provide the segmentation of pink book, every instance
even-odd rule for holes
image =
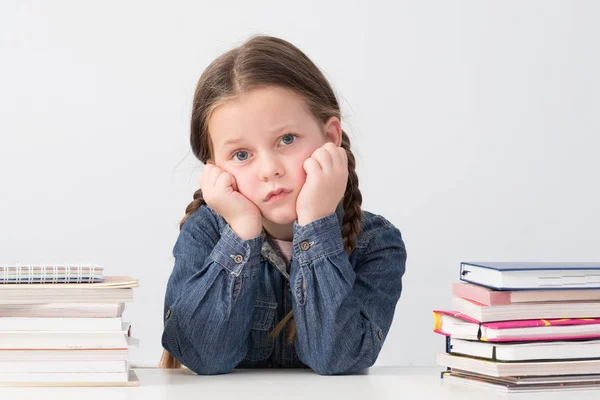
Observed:
[[[515,303],[539,302],[554,301],[587,301],[600,300],[600,290],[594,289],[571,289],[549,290],[497,290],[465,282],[454,282],[452,285],[452,295],[476,301],[485,305],[507,305]]]
[[[578,319],[574,318],[562,319],[540,319],[505,321],[481,323],[474,319],[459,312],[454,311],[434,310],[434,327],[433,331],[441,335],[470,340],[477,340],[493,342],[520,341],[534,341],[557,340],[582,339],[600,338],[600,318],[592,318]]]

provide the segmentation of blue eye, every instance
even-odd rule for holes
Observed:
[[[247,159],[248,155],[249,154],[245,151],[239,151],[235,153],[234,156],[235,157],[237,158],[238,161],[245,161]],[[242,158],[237,157],[236,156],[240,154],[246,154],[246,156]]]
[[[292,138],[294,139],[290,142],[287,142],[284,144],[292,144],[295,140],[297,137],[296,135],[292,134],[287,134],[282,137],[282,141],[284,141],[284,143],[286,138]]]
[[[231,157],[238,161],[242,162],[248,160],[249,158],[249,154],[248,152],[244,150],[240,150],[233,153]],[[285,145],[290,145],[295,142],[298,137],[297,135],[293,134],[285,134],[285,135],[281,137],[280,143],[282,143]]]

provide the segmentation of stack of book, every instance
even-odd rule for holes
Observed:
[[[490,388],[506,392],[529,392],[574,389],[600,389],[600,263],[464,262],[460,266],[460,280],[452,285],[452,310],[434,310],[434,332],[445,336],[445,352],[438,354],[437,363],[447,368],[441,373],[443,381]]]
[[[130,277],[118,276],[104,276],[102,267],[94,265],[0,265],[0,386],[122,386],[137,385],[138,381],[128,364],[128,348],[135,340],[130,337],[130,325],[121,319],[126,303],[133,302],[133,288],[138,287],[138,281]]]

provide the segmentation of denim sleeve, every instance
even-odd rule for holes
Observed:
[[[293,310],[297,329],[296,348],[300,360],[320,375],[348,374],[370,367],[375,363],[392,322],[396,305],[402,290],[402,277],[405,271],[406,253],[400,231],[384,219],[377,216],[379,225],[368,233],[368,245],[358,256],[354,269],[343,246],[341,230],[336,214],[331,214],[304,226],[294,225],[294,255],[299,261],[291,272],[291,285],[293,289]]]
[[[175,264],[167,285],[164,307],[164,330],[162,336],[162,346],[180,362],[198,374],[217,374],[230,372],[246,355],[256,292],[262,242],[262,235],[244,242],[227,224],[219,230],[216,214],[206,206],[202,207],[185,222],[174,247]]]

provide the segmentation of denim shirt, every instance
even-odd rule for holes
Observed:
[[[407,254],[400,231],[383,217],[363,210],[361,229],[354,249],[350,256],[345,252],[341,230],[343,210],[340,204],[334,213],[302,226],[293,223],[293,251],[289,266],[265,232],[253,239],[243,240],[234,232],[223,218],[208,206],[204,205],[187,219],[181,230],[173,250],[175,265],[168,281],[164,304],[162,346],[181,363],[198,374],[217,374],[230,372],[235,368],[271,367],[276,368],[310,368],[318,374],[348,374],[370,367],[375,363],[390,327],[401,292]],[[296,328],[296,338],[293,344],[287,344],[287,325],[275,339],[268,335],[277,323],[292,309]]]

